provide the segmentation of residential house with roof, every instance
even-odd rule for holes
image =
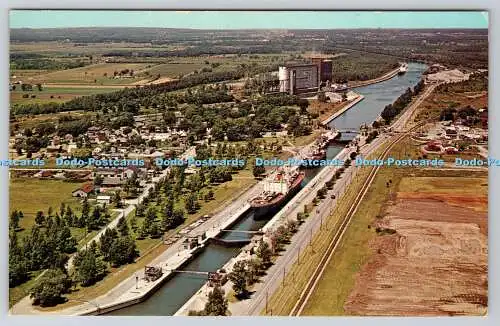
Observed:
[[[86,198],[91,194],[93,193],[95,189],[93,184],[91,183],[86,183],[80,188],[79,188],[72,192],[72,196],[75,197]]]

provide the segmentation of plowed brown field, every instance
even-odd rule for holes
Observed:
[[[487,195],[484,188],[486,179],[482,185],[474,181],[477,191],[453,191],[447,187],[440,188],[439,183],[434,182],[431,189],[416,192],[408,191],[410,187],[400,187],[401,192],[396,193],[384,217],[376,220],[374,227],[396,230],[394,234],[377,236],[370,244],[373,254],[358,275],[355,286],[343,307],[348,314],[359,315],[437,316],[442,315],[486,315],[488,298],[487,289],[488,268],[487,261]],[[457,190],[466,178],[456,178]],[[403,178],[412,179],[422,182],[421,178]]]

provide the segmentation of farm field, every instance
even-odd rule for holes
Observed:
[[[486,313],[488,299],[487,292],[487,178],[447,177],[416,177],[402,177],[396,197],[391,203],[387,210],[386,216],[376,222],[377,227],[394,230],[395,234],[375,237],[370,245],[374,252],[357,277],[356,284],[345,305],[345,313],[357,315],[416,315],[420,316],[459,315],[482,315]]]
[[[483,314],[485,309],[487,266],[487,174],[482,172],[431,170],[383,169],[378,174],[346,233],[343,242],[328,264],[324,273],[304,310],[304,315],[442,315],[459,314],[463,311],[469,314]],[[453,271],[457,271],[453,278],[449,277]]]
[[[78,88],[74,87],[44,87],[42,91],[35,90],[33,91],[10,91],[10,102],[14,104],[24,104],[56,102],[65,102],[77,97],[95,94],[98,94],[116,91],[121,88],[97,87],[93,88],[87,87],[82,87]],[[23,97],[27,93],[28,98]],[[37,97],[32,98],[33,95]]]
[[[169,45],[156,45],[154,46],[149,43],[110,42],[94,43],[79,43],[69,42],[47,41],[42,41],[40,42],[27,42],[11,43],[10,48],[10,52],[33,52],[42,53],[48,55],[73,54],[82,54],[99,55],[110,51],[123,50],[134,50],[161,51],[172,50],[182,48],[181,46]]]
[[[147,66],[147,64],[141,63],[100,63],[78,68],[63,70],[36,75],[28,78],[25,82],[34,84],[38,83],[47,84],[76,84],[99,85],[119,85],[131,83],[136,79],[132,78],[114,79],[113,76],[115,71],[119,72],[126,69],[135,71],[143,69]],[[107,73],[107,77],[103,76]]]
[[[153,76],[160,74],[160,76],[169,77],[173,78],[182,75],[187,74],[199,69],[203,68],[205,65],[202,63],[197,63],[181,62],[179,63],[167,63],[155,65],[150,68],[138,71],[136,72],[139,74],[149,73],[152,77]]]
[[[93,112],[73,111],[68,112],[62,112],[51,114],[43,114],[37,115],[33,117],[22,116],[13,118],[11,122],[13,125],[13,129],[20,128],[20,129],[27,128],[32,128],[36,127],[39,123],[48,122],[56,123],[59,119],[65,117],[69,117],[77,119],[85,117],[92,117],[95,115]]]

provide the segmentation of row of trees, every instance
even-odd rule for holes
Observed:
[[[424,86],[424,82],[422,80],[414,87],[413,91],[409,87],[405,92],[397,98],[393,104],[390,104],[385,107],[380,116],[388,123],[402,111],[411,101],[413,96],[417,95],[423,90]]]

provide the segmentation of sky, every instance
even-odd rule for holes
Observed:
[[[279,29],[324,29],[347,28],[488,28],[488,13],[484,11],[470,12],[433,12],[419,11],[415,12],[377,11],[345,11],[329,12],[307,11],[244,12],[216,11],[119,11],[115,10],[105,11],[47,10],[10,10],[9,19],[10,28],[53,28],[76,27],[146,27],[169,28],[218,29],[254,29],[258,28]]]

